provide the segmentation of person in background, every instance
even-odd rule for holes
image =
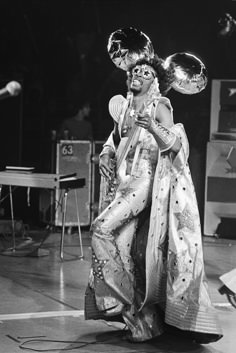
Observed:
[[[71,112],[71,116],[62,122],[58,132],[58,139],[63,140],[93,140],[93,134],[92,125],[90,121],[88,121],[91,111],[91,106],[89,102],[85,101],[78,106],[77,103],[70,108]]]
[[[128,328],[127,339],[133,342],[143,342],[159,336],[169,327],[177,329],[201,344],[219,340],[222,334],[215,310],[210,299],[205,278],[200,222],[195,192],[188,164],[189,147],[183,124],[175,124],[173,120],[173,111],[170,100],[165,96],[169,89],[172,81],[172,73],[164,70],[161,59],[156,56],[149,60],[142,59],[129,68],[127,81],[128,93],[126,98],[121,95],[113,96],[109,103],[109,110],[114,122],[114,129],[105,143],[100,156],[100,171],[102,176],[100,198],[100,214],[93,222],[91,228],[92,265],[85,297],[85,319],[123,320]]]

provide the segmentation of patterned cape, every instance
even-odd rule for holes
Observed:
[[[153,303],[163,303],[165,308],[165,322],[183,330],[221,334],[221,329],[216,315],[216,311],[211,302],[208,292],[208,285],[205,277],[200,219],[195,191],[188,164],[189,147],[187,138],[182,124],[175,124],[172,129],[181,141],[182,147],[171,163],[164,163],[164,158],[160,156],[155,175],[150,220],[146,250],[146,288],[143,306]]]

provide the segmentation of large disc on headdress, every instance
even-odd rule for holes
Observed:
[[[189,95],[198,93],[202,91],[206,87],[207,83],[207,71],[205,66],[202,61],[193,54],[185,53],[176,53],[168,57],[167,57],[163,64],[165,69],[171,69],[171,66],[174,71],[174,80],[171,87],[177,91],[184,94],[189,94]]]
[[[107,47],[108,53],[111,59],[115,65],[119,68],[127,71],[130,65],[135,64],[137,60],[145,58],[145,59],[149,59],[154,56],[154,50],[151,42],[148,36],[139,30],[132,27],[127,28],[119,29],[112,33],[109,38]]]

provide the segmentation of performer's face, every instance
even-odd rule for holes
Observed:
[[[142,94],[146,93],[149,89],[155,77],[155,72],[152,67],[145,64],[141,65],[138,65],[133,68],[131,74],[130,90],[135,94],[136,93],[137,94],[141,93]]]

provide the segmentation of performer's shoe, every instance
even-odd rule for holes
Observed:
[[[131,332],[132,331],[127,331],[127,332],[122,338],[123,341],[127,341],[131,343],[143,343],[150,342],[154,340],[155,340],[161,336],[157,335],[159,336],[149,337],[151,336],[147,337],[134,337]]]

